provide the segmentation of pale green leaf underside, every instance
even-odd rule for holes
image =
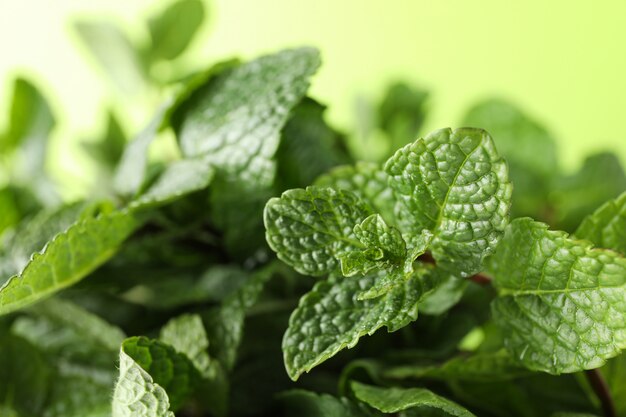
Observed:
[[[154,183],[137,199],[131,203],[131,208],[159,206],[170,202],[190,193],[204,189],[209,185],[214,176],[214,170],[208,162],[201,158],[194,159],[185,159],[173,162],[169,165],[165,169]]]
[[[626,192],[615,199],[607,202],[590,215],[585,218],[575,233],[576,236],[590,241],[599,247],[614,250],[626,256]]]
[[[493,251],[507,223],[512,188],[508,180],[507,167],[503,159],[499,156],[489,135],[481,129],[462,128],[456,130],[442,129],[400,149],[386,162],[385,171],[390,175],[389,186],[393,189],[397,201],[396,210],[399,226],[403,232],[410,249],[422,243],[411,241],[426,229],[434,234],[429,247],[438,264],[464,276],[478,272],[483,258]]]
[[[389,177],[381,168],[378,164],[366,162],[358,162],[353,166],[344,166],[338,167],[321,176],[315,181],[315,185],[322,187],[327,187],[338,189],[347,190],[354,193],[362,200],[371,206],[373,210],[381,214],[388,224],[395,225],[394,207],[392,190],[389,188],[388,181]]]
[[[119,367],[120,375],[113,394],[112,417],[174,417],[174,413],[170,411],[169,399],[165,391],[159,384],[155,383],[152,377],[128,355],[122,349],[120,352],[120,360]]]
[[[434,409],[439,410],[449,416],[464,417],[475,417],[475,415],[461,406],[424,388],[384,388],[368,385],[353,381],[351,384],[351,388],[356,398],[366,403],[376,409],[385,413],[395,413],[409,409]]]
[[[589,242],[570,239],[565,232],[549,231],[547,225],[523,217],[511,223],[496,253],[491,260],[491,268],[499,294],[492,304],[493,317],[503,330],[507,349],[528,368],[556,374],[572,372],[599,367],[609,358],[617,355],[626,345],[626,259],[611,251],[592,248]]]
[[[390,332],[398,330],[416,319],[418,303],[434,286],[427,274],[425,278],[416,276],[395,287],[381,297],[368,300],[358,300],[359,293],[372,287],[376,280],[375,274],[349,278],[332,276],[327,280],[318,282],[311,291],[302,298],[298,306],[291,316],[288,329],[283,339],[283,349],[285,365],[289,376],[295,381],[303,372],[307,372],[345,348],[351,348],[356,345],[360,337],[372,334],[381,327],[386,326]]]
[[[209,342],[201,317],[196,314],[186,314],[172,319],[160,330],[160,340],[173,347],[176,351],[185,355],[189,358],[200,374],[205,376],[209,373],[210,361],[208,353]]]
[[[311,186],[304,189],[295,189],[287,191],[279,198],[271,198],[265,207],[264,216],[267,242],[280,259],[301,273],[314,276],[325,275],[337,269],[339,265],[338,258],[346,252],[367,249],[355,236],[353,228],[371,214],[368,207],[361,202],[356,195],[348,191]]]
[[[120,245],[138,226],[138,221],[127,211],[104,212],[94,217],[82,218],[48,242],[42,250],[33,254],[30,260],[20,273],[11,277],[0,289],[0,314],[5,314],[27,306],[79,281],[114,255]]]
[[[271,184],[275,174],[275,165],[273,158],[279,144],[281,130],[288,118],[291,110],[304,96],[309,85],[309,79],[320,65],[319,53],[310,47],[283,51],[276,54],[262,57],[241,66],[223,71],[194,93],[175,115],[175,127],[183,154],[187,157],[206,156],[226,177],[250,185],[263,187]]]

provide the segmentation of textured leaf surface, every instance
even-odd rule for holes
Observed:
[[[209,370],[210,360],[208,353],[209,341],[200,316],[193,314],[186,314],[170,320],[161,330],[160,335],[160,340],[173,347],[176,351],[185,355],[189,358],[200,374],[206,375]]]
[[[149,32],[152,43],[150,53],[153,59],[165,59],[170,60],[175,58],[181,54],[191,41],[199,28],[204,18],[204,3],[198,0],[180,0],[170,5],[160,14],[149,19],[148,24]]]
[[[304,96],[309,85],[309,79],[318,68],[320,61],[318,52],[310,48],[289,50],[259,58],[249,63],[222,72],[196,91],[175,113],[172,119],[183,154],[187,157],[205,156],[226,176],[257,188],[271,185],[275,174],[274,155],[279,145],[280,133],[289,116],[289,112]]]
[[[493,251],[507,223],[511,189],[504,160],[498,156],[491,138],[484,130],[466,128],[454,130],[446,129],[439,130],[399,150],[385,165],[385,170],[390,176],[389,185],[393,188],[397,201],[396,208],[398,223],[410,248],[416,256],[424,252],[423,241],[414,239],[426,230],[432,233],[430,249],[439,266],[450,269],[464,276],[478,272],[483,258]]]
[[[194,366],[186,355],[179,353],[172,347],[160,341],[149,339],[145,337],[132,337],[124,341],[120,357],[120,362],[122,361],[122,353],[126,355],[137,365],[141,367],[159,387],[163,388],[168,398],[171,410],[177,410],[192,392],[198,380],[198,375],[195,370]],[[120,364],[120,377],[122,374],[122,365]]]
[[[491,134],[501,155],[506,158],[510,171],[510,178],[514,186],[512,201],[512,213],[515,217],[522,216],[545,216],[547,198],[553,177],[559,172],[556,142],[551,134],[537,121],[510,103],[496,99],[492,99],[477,104],[469,110],[463,121],[463,125],[483,128]]]
[[[392,225],[396,225],[394,210],[393,194],[388,184],[389,176],[383,171],[378,164],[365,162],[358,162],[353,166],[340,166],[321,176],[316,180],[315,185],[322,187],[327,187],[337,189],[347,190],[354,193],[362,200],[369,204],[376,212],[380,213],[387,222]]]
[[[589,242],[570,239],[565,232],[549,231],[545,224],[522,218],[512,222],[491,262],[491,267],[499,294],[492,304],[493,316],[504,332],[506,348],[528,368],[557,374],[595,368],[601,366],[607,359],[617,355],[626,345],[626,259],[611,251],[593,249]]]
[[[116,86],[123,92],[135,93],[145,85],[144,72],[138,56],[126,34],[113,24],[105,20],[75,21],[75,28],[79,36],[92,54],[101,68],[111,79]]]
[[[312,290],[301,299],[298,307],[292,314],[287,331],[283,339],[283,349],[285,365],[289,376],[295,380],[304,372],[308,371],[344,349],[354,347],[361,336],[370,335],[385,325],[390,332],[398,330],[416,319],[418,301],[434,287],[427,274],[425,278],[417,276],[407,280],[403,285],[397,286],[383,296],[368,300],[358,300],[358,294],[374,285],[376,278],[373,274],[362,277],[345,278],[335,276],[316,284]]]
[[[238,349],[243,337],[244,322],[247,310],[255,304],[265,285],[273,275],[273,266],[271,265],[254,273],[233,293],[224,299],[222,305],[211,313],[208,322],[208,329],[209,337],[212,342],[211,347],[212,356],[218,359],[227,370],[231,370],[235,364]]]
[[[599,208],[592,214],[586,217],[574,234],[580,238],[587,239],[599,247],[614,250],[626,256],[626,192],[615,199],[609,201]]]
[[[267,242],[280,259],[301,273],[318,277],[338,269],[338,258],[348,252],[366,248],[355,236],[353,228],[371,214],[368,207],[349,191],[310,186],[305,189],[295,189],[287,191],[279,198],[272,198],[265,207],[264,218]]]
[[[403,410],[412,409],[436,409],[444,412],[446,416],[469,417],[473,417],[474,414],[457,404],[426,389],[420,388],[411,388],[407,389],[399,388],[382,388],[364,384],[355,381],[351,383],[351,387],[354,394],[358,399],[385,413],[395,413]]]
[[[39,252],[34,253],[29,261],[19,273],[11,277],[0,289],[0,314],[5,314],[31,304],[79,281],[114,255],[120,244],[138,227],[138,221],[126,211],[105,212],[92,216],[84,216],[64,231],[58,234]]]
[[[113,394],[112,417],[174,417],[174,413],[170,411],[170,405],[168,396],[164,388],[154,381],[150,374],[147,372],[125,352],[121,349],[120,354],[120,375]]]
[[[204,189],[209,185],[214,175],[214,171],[210,164],[201,158],[195,159],[185,159],[173,162],[167,166],[154,183],[137,199],[131,203],[131,207],[135,208],[140,207],[146,207],[162,205],[173,201],[190,193]]]

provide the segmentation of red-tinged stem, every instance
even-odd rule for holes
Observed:
[[[588,381],[593,390],[600,401],[603,412],[605,417],[615,417],[617,416],[614,403],[607,383],[598,368],[590,370],[586,370],[585,374]]]
[[[468,279],[477,284],[483,286],[487,286],[492,284],[492,278],[482,273],[478,273],[469,277]],[[418,260],[425,263],[436,264],[436,261],[429,252],[427,252],[420,256]]]

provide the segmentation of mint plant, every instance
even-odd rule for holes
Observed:
[[[146,125],[128,142],[121,108],[106,110],[101,138],[83,144],[93,163],[96,189],[82,200],[66,201],[45,168],[48,136],[54,132],[55,111],[33,82],[20,78],[14,82],[8,129],[0,137],[0,371],[0,416],[58,417],[341,416],[626,416],[626,182],[620,161],[609,152],[590,156],[576,174],[561,171],[556,143],[547,129],[509,103],[491,99],[470,109],[461,128],[419,132],[427,115],[428,93],[405,84],[393,84],[380,104],[362,103],[358,133],[341,133],[324,121],[325,106],[308,95],[308,89],[321,63],[319,51],[308,47],[281,51],[245,62],[229,60],[170,79],[194,35],[205,15],[200,1],[179,0],[146,21],[147,44],[126,40],[123,30],[107,22],[77,27],[120,88],[146,88],[160,101]],[[175,153],[155,153],[153,149],[174,137]],[[189,16],[184,31],[172,30],[180,16]],[[112,38],[126,51],[113,54]]]

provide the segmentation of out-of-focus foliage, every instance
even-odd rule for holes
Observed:
[[[0,416],[42,417],[174,416],[363,416],[400,415],[502,416],[599,415],[607,400],[585,380],[584,371],[598,367],[619,416],[626,410],[624,298],[626,173],[617,157],[607,153],[590,156],[577,173],[562,172],[554,136],[539,121],[504,100],[486,100],[469,109],[459,129],[441,129],[424,136],[421,129],[429,109],[429,92],[404,83],[391,84],[378,103],[360,101],[355,132],[339,132],[325,121],[325,106],[307,94],[321,60],[315,48],[290,49],[243,62],[233,59],[189,69],[185,54],[210,13],[200,0],[174,0],[138,23],[146,36],[140,39],[108,20],[81,20],[73,23],[86,51],[121,98],[103,105],[101,133],[82,142],[93,166],[93,194],[82,201],[62,201],[45,169],[57,111],[35,83],[20,77],[12,81],[7,128],[0,136]],[[152,115],[140,132],[130,132],[125,115],[138,109]],[[153,152],[170,139],[170,153]]]

